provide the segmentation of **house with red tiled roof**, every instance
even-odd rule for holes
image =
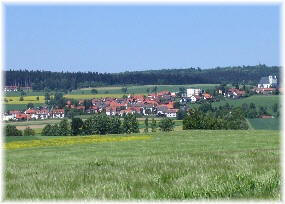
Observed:
[[[54,118],[64,118],[64,109],[55,109],[51,111],[51,117]]]
[[[264,94],[272,94],[275,90],[276,92],[276,88],[255,88],[255,90],[254,88],[255,92],[259,94],[259,93]]]
[[[207,93],[203,93],[202,95],[203,99],[208,100],[213,98],[213,96],[211,94]]]
[[[25,113],[20,113],[15,115],[16,120],[27,120],[28,119],[28,115],[24,114]]]

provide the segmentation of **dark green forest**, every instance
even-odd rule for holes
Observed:
[[[73,90],[78,88],[117,85],[164,85],[187,84],[213,84],[236,83],[243,83],[255,85],[260,79],[262,77],[270,75],[276,75],[279,79],[281,67],[275,66],[258,65],[254,66],[219,67],[208,69],[195,68],[173,69],[150,70],[144,71],[138,71],[115,73],[85,72],[56,72],[36,70],[37,71],[21,70],[14,70],[4,71],[5,77],[5,86],[12,86],[14,85],[23,87],[30,86],[35,90],[42,90],[45,88],[52,90]]]

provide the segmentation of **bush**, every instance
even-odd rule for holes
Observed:
[[[27,127],[24,131],[24,136],[34,136],[35,135],[35,131],[29,127]]]
[[[98,93],[97,89],[92,89],[91,92],[93,94],[97,94]]]
[[[50,135],[51,133],[51,126],[52,125],[48,124],[42,129],[41,135],[44,136],[52,136]]]
[[[124,133],[129,133],[127,134],[134,133],[139,133],[139,125],[135,115],[130,114],[126,114],[124,117],[123,128]]]
[[[67,119],[63,119],[59,124],[58,129],[60,137],[61,136],[66,136],[71,135],[71,128],[69,123]]]
[[[21,133],[23,132],[19,130],[15,127],[17,126],[11,125],[7,125],[5,128],[5,135],[8,136],[20,136],[24,135]]]
[[[87,135],[98,134],[117,134],[122,133],[122,128],[120,119],[117,117],[109,117],[105,114],[98,114],[84,121],[82,129],[83,134]]]
[[[110,129],[109,133],[112,134],[119,134],[123,132],[122,125],[120,118],[115,116],[112,116],[110,119],[110,126],[109,130]]]
[[[190,110],[187,116],[184,118],[183,123],[183,128],[184,130],[191,129],[210,129],[214,130],[219,129],[248,129],[248,126],[243,114],[241,110],[241,108],[236,108],[229,112],[224,112],[224,113],[222,117],[220,116],[216,117],[214,113],[210,114],[210,113],[206,114],[195,109]]]
[[[151,128],[152,132],[156,132],[157,124],[156,125],[156,121],[153,117],[152,119]]]
[[[163,118],[165,119],[160,120],[159,125],[160,130],[163,131],[173,131],[175,123],[172,119],[168,118]]]
[[[83,122],[81,118],[72,118],[71,127],[71,131],[73,135],[76,135],[81,134],[82,130],[81,128],[82,128],[84,123]]]

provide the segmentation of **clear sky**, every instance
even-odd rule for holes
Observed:
[[[5,16],[5,69],[25,69],[59,71],[84,71],[115,72],[167,68],[180,68],[193,67],[210,68],[220,66],[251,65],[261,64],[274,65],[280,65],[280,7],[276,5],[242,6],[209,6],[186,5],[178,6],[133,6],[129,5],[111,6],[77,6],[34,6],[28,5],[24,6],[6,5]]]

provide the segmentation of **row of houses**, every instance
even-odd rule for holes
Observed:
[[[99,99],[95,98],[91,100],[91,105],[87,108],[84,104],[84,100],[79,100],[77,105],[73,104],[71,100],[68,100],[66,103],[65,108],[70,109],[75,109],[87,113],[98,113],[105,112],[107,115],[112,116],[116,115],[118,116],[122,116],[129,113],[132,114],[151,115],[164,116],[173,118],[177,116],[179,109],[175,109],[174,106],[175,94],[167,91],[151,94],[147,96],[140,95],[134,96],[130,96],[127,98],[115,98],[111,97]],[[64,109],[55,109],[49,110],[46,108],[42,108],[40,109],[28,109],[24,111],[14,110],[6,113],[2,115],[2,120],[6,121],[11,120],[24,120],[56,118],[65,118],[65,113]]]
[[[4,86],[3,88],[4,92],[16,92],[22,90],[32,90],[32,87],[26,87],[12,86]]]
[[[28,109],[24,111],[14,110],[12,110],[2,115],[2,120],[5,121],[13,120],[17,121],[22,120],[31,120],[35,119],[35,120],[39,119],[58,118],[64,118],[64,109],[54,109],[49,111],[47,108],[43,108],[41,109]]]

